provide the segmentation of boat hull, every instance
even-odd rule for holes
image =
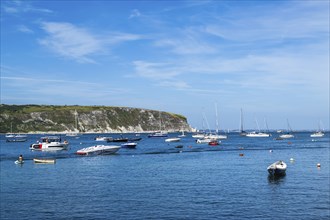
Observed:
[[[137,144],[138,143],[129,142],[131,143],[125,143],[120,146],[123,148],[136,148]]]
[[[48,151],[52,151],[67,150],[68,148],[68,144],[64,143],[53,143],[45,144],[39,143],[41,144],[32,144],[30,147],[31,150]]]
[[[34,163],[39,164],[55,164],[56,163],[56,159],[39,159],[35,158],[33,159]]]
[[[97,146],[93,146],[81,149],[76,152],[77,155],[108,155],[116,153],[121,147],[119,146],[111,146],[99,145],[95,145]]]
[[[263,137],[270,137],[270,134],[264,133],[249,133],[244,136],[249,137],[258,137],[262,138]]]
[[[69,145],[70,144],[66,141],[64,141],[62,142],[60,137],[54,136],[48,136],[46,137],[42,137],[38,143],[32,144],[31,143],[30,148],[31,150],[48,151],[52,151],[67,150]]]
[[[274,163],[269,166],[268,166],[267,170],[270,175],[284,175],[286,174],[286,170],[287,166],[285,162],[281,161],[278,161]]]
[[[294,138],[294,135],[290,134],[285,134],[278,136],[283,139]]]
[[[310,137],[314,137],[319,138],[324,136],[324,133],[320,132],[318,132],[311,134]]]
[[[164,141],[166,142],[178,142],[182,139],[178,138],[169,138]]]

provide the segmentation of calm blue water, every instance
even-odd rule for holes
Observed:
[[[29,135],[27,143],[6,143],[4,135],[1,136],[0,160],[1,170],[1,219],[282,219],[330,219],[329,136],[313,140],[308,133],[297,133],[295,139],[278,141],[271,138],[245,138],[233,133],[218,146],[212,147],[205,145],[195,144],[190,134],[179,143],[165,143],[163,138],[148,138],[144,134],[136,149],[120,149],[116,155],[85,157],[77,156],[73,153],[78,149],[100,143],[93,140],[96,135],[82,135],[79,139],[65,137],[70,143],[70,150],[56,153],[29,151],[29,145],[37,140],[41,135]],[[281,178],[269,178],[266,167],[277,160],[283,160],[288,164],[287,175]],[[54,157],[58,159],[55,165],[34,164],[32,159],[36,157]],[[26,163],[21,166],[14,164],[19,154],[23,154]],[[183,145],[182,149],[175,148],[178,144]],[[295,162],[291,163],[289,158],[294,158]],[[321,168],[317,168],[317,163],[321,163]]]

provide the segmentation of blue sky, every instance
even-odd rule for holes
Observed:
[[[192,126],[201,128],[204,114],[211,128],[215,128],[215,104],[217,106],[220,129],[238,129],[241,107],[244,114],[244,127],[252,129],[256,129],[255,119],[263,129],[265,118],[270,129],[286,128],[288,119],[292,129],[317,129],[320,120],[324,129],[329,129],[329,1],[324,0],[302,1],[147,1],[17,1],[1,0],[1,103],[10,104],[96,105],[134,107],[166,111],[185,115]]]

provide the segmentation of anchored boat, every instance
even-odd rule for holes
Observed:
[[[68,141],[64,141],[62,142],[61,138],[56,136],[45,136],[47,137],[42,137],[37,143],[33,144],[31,144],[30,149],[33,150],[50,151],[63,150],[67,150],[69,145]]]
[[[34,163],[43,164],[55,164],[56,163],[56,159],[39,159],[35,158],[33,159]]]
[[[284,175],[286,172],[287,164],[283,161],[279,160],[281,161],[277,161],[269,166],[268,167],[267,169],[270,175]]]
[[[122,146],[118,146],[110,145],[112,146],[100,145],[95,145],[97,146],[93,146],[81,149],[76,152],[76,154],[81,155],[104,155],[113,154],[117,152],[121,147]]]

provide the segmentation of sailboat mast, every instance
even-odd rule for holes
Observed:
[[[243,130],[243,118],[242,107],[240,110],[241,115],[240,113],[240,131],[242,134]]]
[[[217,103],[215,103],[215,107],[216,119],[216,134],[218,134],[219,127],[218,116]]]
[[[79,132],[78,125],[78,113],[76,109],[75,111],[75,127]]]

